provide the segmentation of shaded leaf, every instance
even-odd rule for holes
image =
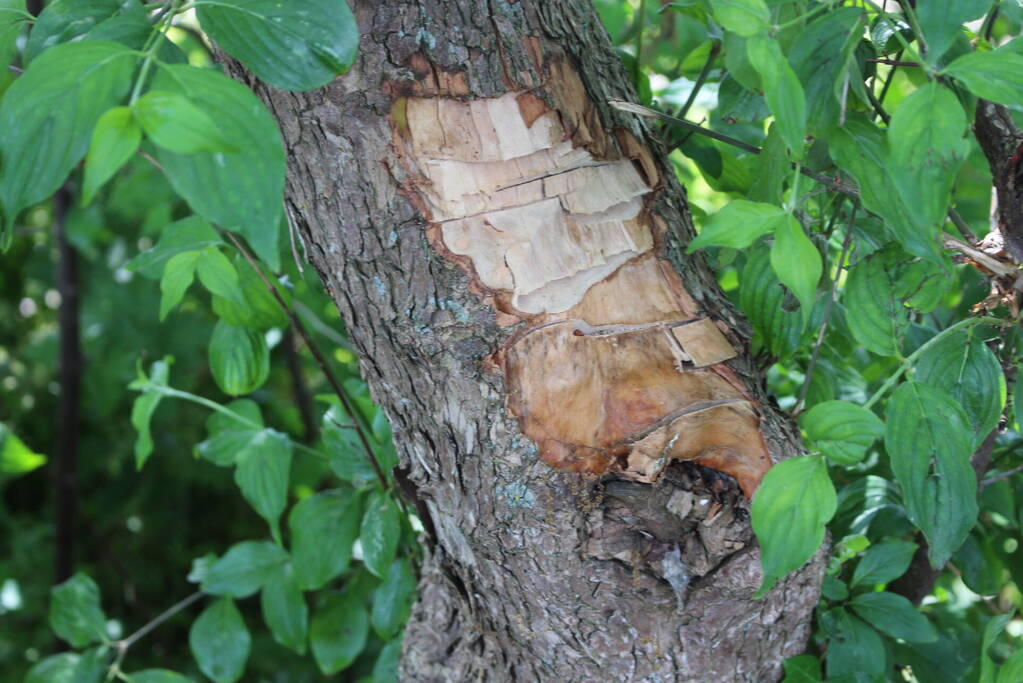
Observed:
[[[774,233],[774,242],[770,254],[772,268],[780,280],[790,289],[800,302],[801,310],[804,320],[808,321],[816,299],[816,289],[823,271],[821,256],[817,249],[805,234],[798,221],[792,215],[785,215],[777,221]]]
[[[821,679],[820,670],[820,663],[817,658],[811,655],[801,655],[787,658],[783,663],[785,676],[782,683],[820,683]]]
[[[407,558],[400,558],[392,562],[381,584],[374,593],[371,614],[371,623],[374,631],[382,638],[387,639],[395,635],[408,619],[415,596],[416,582],[410,562]]]
[[[826,612],[829,638],[826,658],[828,681],[843,675],[870,674],[882,674],[886,669],[886,656],[883,641],[875,630],[840,607]]]
[[[913,642],[932,642],[937,640],[938,634],[934,626],[917,609],[910,601],[903,596],[888,592],[869,592],[855,596],[849,603],[850,607],[865,621],[890,636]]]
[[[756,330],[755,343],[760,344],[776,356],[785,357],[796,349],[806,328],[806,322],[802,313],[787,310],[785,289],[777,277],[770,263],[770,249],[757,247],[750,252],[740,278],[739,305],[743,312],[750,320]]]
[[[209,362],[214,379],[219,387],[226,393],[235,396],[250,393],[262,386],[269,376],[269,348],[263,336],[246,329],[231,325],[221,320],[216,324],[209,346]]]
[[[180,154],[191,154],[201,152],[237,152],[211,117],[181,93],[153,90],[142,96],[133,106],[135,118],[150,139],[159,146]]]
[[[231,598],[221,598],[210,604],[192,624],[189,634],[189,642],[191,650],[202,673],[217,683],[234,683],[242,678],[251,648],[251,636],[240,613]]]
[[[136,467],[141,470],[153,450],[153,443],[151,433],[151,418],[163,395],[153,391],[144,391],[133,403],[131,418],[132,425],[138,431],[134,449]],[[167,385],[169,376],[169,369],[172,358],[168,357],[162,360],[154,362],[151,368],[148,382],[159,385]]]
[[[106,640],[106,618],[100,606],[100,595],[98,585],[87,575],[79,571],[69,579],[51,589],[51,598],[49,612],[49,624],[57,635],[76,648],[81,648],[91,643]]]
[[[159,317],[162,322],[166,317],[181,301],[194,279],[196,267],[200,257],[200,252],[192,251],[187,251],[173,256],[167,260],[160,283],[161,297]]]
[[[901,576],[907,570],[918,545],[912,542],[895,539],[888,539],[868,549],[855,568],[852,579],[852,586],[872,586],[880,584],[885,584]]]
[[[90,203],[99,189],[124,165],[137,149],[141,140],[141,130],[134,120],[130,109],[126,107],[114,107],[101,116],[95,126],[86,158],[82,199],[82,205]]]
[[[916,5],[915,12],[926,47],[924,58],[929,64],[935,64],[953,44],[957,36],[963,34],[963,24],[981,17],[991,6],[990,0],[920,0]]]
[[[295,576],[295,572],[291,563],[284,563],[276,567],[265,582],[261,594],[261,607],[264,619],[274,638],[277,642],[301,655],[305,655],[309,615],[308,608]]]
[[[992,52],[972,52],[957,58],[944,69],[943,73],[954,78],[963,84],[976,96],[999,103],[1017,107],[1023,107],[1023,55],[1000,50]]]
[[[241,490],[243,496],[249,503],[269,524],[274,538],[279,540],[279,518],[286,505],[289,476],[292,458],[292,442],[283,434],[271,429],[266,429],[255,433],[238,453],[236,459],[235,480]]]
[[[234,545],[206,571],[202,581],[202,590],[210,594],[243,598],[255,594],[264,584],[288,559],[287,553],[276,545],[267,541],[244,541]]]
[[[384,578],[396,552],[401,534],[401,524],[400,511],[388,492],[378,490],[371,494],[363,514],[360,530],[360,536],[366,568],[376,576]]]
[[[836,463],[844,465],[852,465],[862,460],[868,447],[884,435],[884,423],[872,412],[860,406],[843,401],[827,401],[816,405],[801,416],[800,422],[814,446]]]
[[[30,63],[45,50],[83,35],[105,20],[115,15],[121,8],[122,0],[54,0],[49,2],[37,18],[25,46],[24,59],[26,64]]]
[[[323,675],[332,675],[348,667],[362,651],[365,646],[369,630],[369,618],[360,596],[352,593],[342,595],[328,594],[324,596],[314,613],[310,627],[310,642],[314,657]]]
[[[353,490],[345,488],[321,492],[300,500],[293,508],[289,516],[295,572],[300,586],[306,590],[318,590],[348,567],[354,543],[359,533],[361,505]]]

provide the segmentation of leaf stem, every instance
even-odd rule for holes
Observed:
[[[943,330],[930,339],[902,361],[899,367],[866,402],[863,407],[869,409],[892,387],[905,372],[921,355],[940,341],[954,332],[978,324],[990,324],[1002,326],[1006,322],[998,318],[984,316],[975,318],[966,318]]]
[[[182,0],[175,0],[167,4],[156,20],[153,33],[149,36],[143,50],[145,55],[141,69],[132,90],[128,106],[134,105],[141,93],[142,89],[153,63],[156,51],[161,45]]]
[[[718,55],[722,49],[722,45],[721,41],[715,41],[712,45],[709,55],[700,72],[686,100],[680,108],[676,111],[675,116],[683,120],[695,101],[698,94],[701,90],[706,81]]]
[[[175,615],[183,611],[204,596],[203,591],[197,591],[176,603],[144,625],[129,636],[114,643],[117,653],[116,659],[110,667],[107,676],[107,682],[117,678],[124,679],[124,675],[121,671],[120,667],[129,649],[139,640]]]

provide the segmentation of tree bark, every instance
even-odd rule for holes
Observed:
[[[353,3],[362,34],[359,58],[350,72],[319,92],[285,93],[258,84],[233,63],[228,70],[254,87],[280,121],[289,160],[287,209],[311,260],[341,311],[373,394],[392,422],[404,476],[414,485],[431,530],[417,604],[405,634],[402,680],[587,680],[777,681],[783,659],[804,650],[823,572],[822,554],[759,600],[751,598],[762,579],[747,500],[770,463],[799,453],[797,432],[769,406],[748,353],[749,326],[726,300],[702,257],[683,255],[693,230],[684,195],[662,150],[637,118],[606,105],[611,98],[634,99],[633,89],[591,5],[580,0],[366,0]]]

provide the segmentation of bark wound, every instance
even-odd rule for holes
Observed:
[[[672,268],[657,257],[666,228],[647,209],[660,183],[648,151],[625,129],[610,136],[602,128],[574,71],[556,63],[544,88],[470,100],[454,96],[399,98],[392,111],[396,149],[412,181],[407,193],[431,223],[430,240],[436,249],[466,270],[476,292],[494,306],[504,326],[519,326],[492,358],[507,378],[509,406],[547,464],[568,471],[617,474],[643,482],[654,482],[672,459],[693,461],[733,476],[749,498],[772,463],[759,428],[760,418],[742,383],[723,362],[737,355],[723,324],[705,317]]]

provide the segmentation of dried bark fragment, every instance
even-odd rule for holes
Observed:
[[[507,381],[509,406],[545,461],[558,469],[601,474],[611,472],[643,482],[655,482],[670,460],[692,460],[734,476],[749,497],[772,462],[759,429],[759,416],[742,385],[723,364],[737,353],[717,324],[700,311],[673,271],[656,257],[665,233],[646,206],[656,192],[657,172],[648,152],[627,130],[609,136],[589,109],[576,74],[558,63],[544,89],[510,92],[495,98],[407,97],[394,111],[395,144],[411,180],[410,192],[431,223],[432,243],[471,274],[475,290],[493,304],[508,324],[525,323],[494,356]]]

